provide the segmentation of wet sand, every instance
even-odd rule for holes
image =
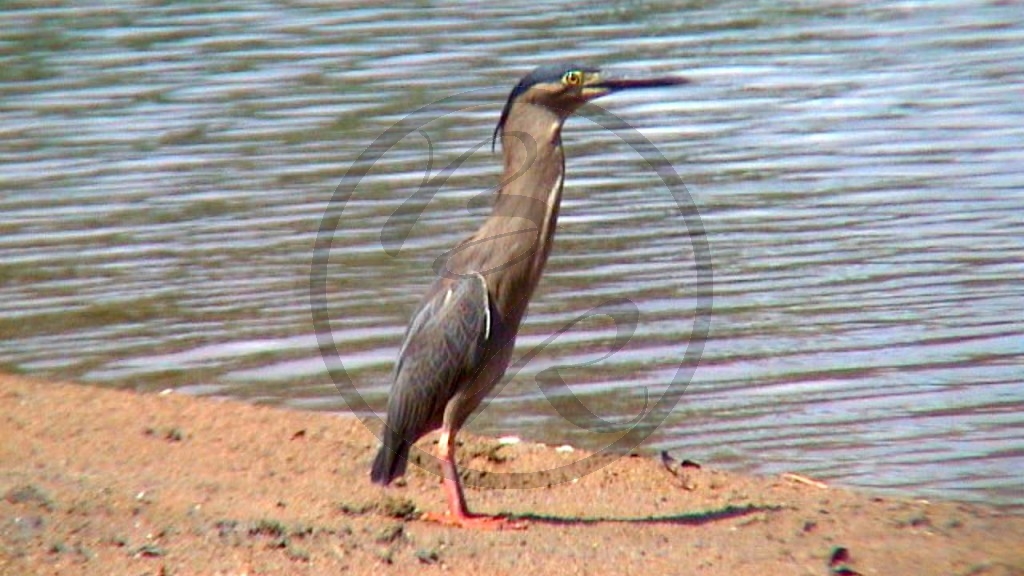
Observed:
[[[891,498],[814,484],[797,477],[751,477],[641,457],[608,458],[604,467],[575,481],[551,473],[544,487],[528,489],[495,489],[510,478],[501,473],[555,469],[586,455],[528,442],[505,446],[490,438],[466,437],[459,457],[479,470],[473,483],[492,487],[466,490],[470,505],[477,512],[510,513],[525,520],[526,530],[486,532],[447,528],[417,519],[423,511],[442,511],[444,503],[437,476],[412,465],[406,479],[386,489],[369,484],[368,469],[377,445],[374,436],[355,418],[285,410],[176,394],[150,395],[0,375],[0,574],[160,574],[560,574],[855,575],[1024,575],[1024,515],[981,505]]]

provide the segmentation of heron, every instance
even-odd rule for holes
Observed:
[[[440,428],[437,450],[448,507],[446,514],[424,514],[425,519],[463,528],[524,529],[525,523],[506,517],[470,513],[467,506],[455,459],[455,436],[475,409],[502,378],[512,357],[516,336],[552,248],[565,178],[565,158],[560,135],[565,121],[586,102],[620,91],[681,85],[688,81],[680,77],[628,78],[605,75],[599,69],[577,65],[539,67],[523,77],[509,94],[492,137],[492,148],[500,136],[505,167],[491,213],[477,231],[443,256],[443,268],[412,315],[395,365],[380,446],[372,465],[371,482],[385,486],[405,473],[411,447],[421,437]]]

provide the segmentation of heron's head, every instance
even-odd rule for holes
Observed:
[[[669,86],[688,83],[687,79],[675,77],[637,78],[607,77],[595,68],[578,65],[540,66],[522,78],[511,92],[506,103],[494,133],[492,147],[501,133],[516,104],[527,103],[552,111],[563,120],[569,116],[587,102],[606,95],[626,90]],[[538,109],[526,106],[521,113],[528,114]]]

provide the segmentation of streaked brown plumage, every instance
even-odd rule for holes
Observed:
[[[491,528],[522,527],[505,519],[469,514],[454,460],[454,435],[503,375],[511,359],[516,334],[547,261],[555,231],[563,187],[564,167],[561,132],[564,121],[585,102],[619,90],[683,84],[684,79],[606,80],[594,69],[578,66],[539,68],[522,79],[510,94],[495,132],[495,139],[500,135],[504,154],[504,176],[492,213],[479,230],[449,253],[446,271],[432,284],[409,324],[396,366],[381,447],[372,465],[371,480],[384,486],[405,472],[410,448],[421,436],[441,427],[442,433],[438,449],[449,505],[449,514],[432,518],[453,525]]]

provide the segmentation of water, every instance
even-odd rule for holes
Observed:
[[[710,244],[714,276],[712,325],[699,366],[676,409],[643,447],[747,472],[797,471],[839,483],[899,493],[1021,505],[1024,501],[1024,215],[1024,14],[1012,2],[782,3],[627,4],[605,9],[558,2],[526,11],[511,6],[466,10],[455,4],[430,9],[340,8],[336,3],[124,4],[69,7],[6,3],[0,22],[0,370],[142,390],[169,388],[312,410],[346,411],[318,352],[310,311],[310,265],[320,220],[348,168],[379,134],[422,105],[471,89],[446,116],[401,141],[374,166],[345,208],[328,268],[328,309],[344,366],[372,408],[384,406],[391,367],[408,316],[429,281],[434,258],[477,227],[487,209],[467,205],[497,180],[500,162],[484,144],[442,185],[396,258],[380,248],[386,219],[419,188],[431,146],[435,172],[489,137],[508,90],[534,64],[577,60],[691,77],[692,86],[609,97],[600,105],[633,125],[660,150],[687,184]],[[556,339],[518,373],[471,426],[477,430],[601,449],[617,436],[583,431],[558,416],[567,391],[537,385],[548,367],[600,362],[560,371],[570,390],[604,421],[626,422],[668,389],[682,362],[699,296],[692,243],[668,189],[630,146],[585,119],[572,119],[564,130],[569,174],[556,246],[518,345],[524,354],[585,312],[612,298],[629,297],[641,312],[635,333],[625,348],[603,360],[616,331],[608,317],[594,316]]]

